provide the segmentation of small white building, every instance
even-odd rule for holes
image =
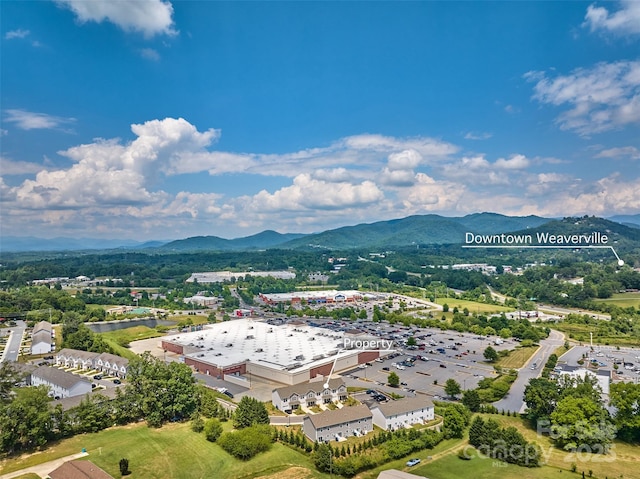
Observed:
[[[209,308],[213,308],[217,303],[217,297],[211,297],[198,294],[199,295],[194,295],[190,297],[186,297],[183,299],[183,303],[196,305],[203,307]]]
[[[376,404],[371,410],[373,417],[373,423],[377,426],[383,429],[392,431],[404,428],[409,428],[416,424],[423,424],[434,419],[435,415],[434,405],[430,400],[423,396],[417,396],[415,397],[409,397],[384,403]]]
[[[321,413],[312,415],[305,416],[303,422],[303,432],[312,442],[319,442],[340,441],[352,436],[357,436],[364,435],[373,430],[372,413],[366,405],[362,404],[357,406],[345,407],[341,409],[325,411]]]
[[[36,386],[43,385],[48,387],[50,396],[57,399],[82,395],[90,393],[92,389],[90,381],[80,376],[48,366],[40,366],[31,373],[31,385]]]
[[[586,375],[588,375],[596,379],[599,387],[601,388],[603,395],[609,396],[611,377],[611,370],[589,370],[581,366],[576,366],[562,365],[557,372],[561,375],[567,375],[576,378],[585,379]]]
[[[53,329],[51,323],[45,321],[41,321],[35,325],[32,332],[31,351],[31,355],[46,354],[52,351],[53,337]]]
[[[347,400],[347,388],[342,378],[335,378],[328,381],[328,388],[324,387],[324,381],[319,381],[297,384],[272,390],[272,402],[275,407],[280,410],[289,412],[300,408],[300,406],[310,407],[319,404],[335,403]]]

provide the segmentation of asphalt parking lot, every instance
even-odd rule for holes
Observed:
[[[413,335],[422,349],[409,349],[405,347],[398,347],[385,356],[362,366],[342,373],[347,381],[347,385],[378,389],[408,394],[415,392],[427,394],[437,398],[445,396],[443,387],[447,379],[452,378],[458,382],[463,390],[475,388],[482,378],[495,376],[493,366],[485,362],[483,355],[485,349],[490,346],[497,350],[512,349],[516,346],[515,340],[506,340],[499,345],[495,345],[495,338],[487,338],[468,333],[458,333],[436,329],[419,328],[366,322],[357,326],[382,339],[394,339],[396,345]],[[400,377],[401,387],[397,389],[385,387],[389,374],[393,371]],[[333,322],[322,327],[343,327],[341,322]],[[344,323],[347,328],[351,324]]]
[[[586,361],[594,360],[599,368],[613,371],[612,378],[613,382],[622,381],[629,381],[640,382],[640,348],[636,348],[594,345],[593,348],[590,346],[576,346],[559,358],[559,362],[572,366],[577,366],[580,359],[586,358]],[[617,372],[614,367],[615,363],[618,367]]]

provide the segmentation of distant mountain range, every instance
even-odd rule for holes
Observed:
[[[450,244],[462,243],[466,232],[481,234],[491,234],[546,231],[556,234],[580,233],[595,229],[612,231],[622,241],[640,241],[640,215],[615,216],[608,220],[594,217],[560,220],[535,216],[518,217],[489,213],[478,213],[460,217],[445,217],[437,215],[419,215],[386,221],[343,227],[314,234],[284,234],[269,230],[250,236],[233,239],[226,239],[215,236],[200,236],[172,241],[151,241],[143,243],[127,240],[107,240],[91,238],[64,238],[44,239],[32,237],[7,236],[0,239],[0,252],[54,251],[108,250],[119,249],[152,251],[160,253],[207,251],[229,251],[260,250],[272,248],[293,249],[321,248],[326,249],[358,249],[363,248],[386,249],[417,245]]]
[[[487,234],[492,233],[502,233],[536,227],[552,220],[535,216],[513,217],[490,213],[479,213],[460,217],[445,217],[437,215],[422,215],[340,228],[306,236],[289,242],[282,246],[290,248],[311,247],[333,249],[368,248],[392,248],[413,245],[423,245],[461,243],[467,231]]]
[[[158,249],[165,252],[215,250],[223,251],[246,250],[256,250],[272,248],[306,236],[303,234],[282,234],[271,230],[267,230],[255,235],[230,240],[221,238],[216,236],[200,236],[172,241],[159,247]]]
[[[48,239],[34,237],[8,236],[4,236],[0,238],[0,252],[52,251],[74,251],[93,250],[116,249],[122,248],[133,249],[131,248],[139,249],[159,247],[167,242],[165,241],[157,241],[139,242],[131,240],[123,240],[92,238],[79,238],[59,237]]]
[[[607,218],[611,221],[623,224],[623,225],[628,226],[634,228],[640,228],[640,213],[635,215],[620,215]]]

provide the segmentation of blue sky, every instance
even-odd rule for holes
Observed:
[[[315,232],[346,225],[431,213],[453,216],[485,211],[514,215],[554,216],[640,214],[640,2],[488,2],[266,2],[60,0],[48,2],[1,1],[1,235],[106,237],[145,240],[207,235],[235,238],[271,229],[281,232]]]

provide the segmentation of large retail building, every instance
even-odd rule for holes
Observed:
[[[335,363],[334,372],[344,371],[373,360],[381,355],[378,350],[344,349],[344,340],[349,333],[335,331],[324,328],[312,327],[298,321],[279,326],[256,320],[242,318],[208,326],[202,331],[166,336],[161,339],[162,349],[181,355],[186,363],[201,373],[231,380],[255,376],[288,385],[298,384],[320,376],[324,377],[329,376]]]

